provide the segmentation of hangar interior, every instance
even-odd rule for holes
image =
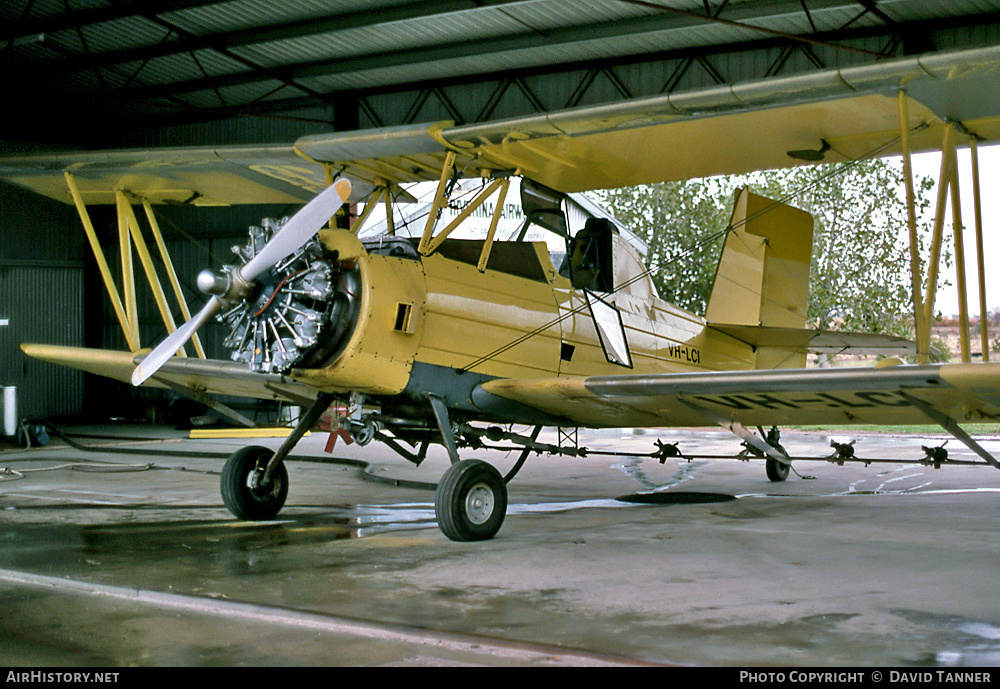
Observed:
[[[873,63],[885,59],[997,44],[1000,39],[1000,4],[984,0],[764,0],[433,0],[14,0],[0,4],[0,55],[8,96],[0,142],[0,155],[40,152],[288,142],[302,135],[442,121],[469,124],[571,108]],[[17,347],[25,341],[119,349],[126,346],[75,208],[0,181],[0,385],[17,388],[18,413],[24,417],[142,416],[164,406],[163,396],[29,359]],[[182,204],[156,206],[157,217],[187,300],[193,310],[201,296],[193,284],[199,269],[224,263],[233,244],[244,242],[247,226],[295,211],[289,206],[196,207]],[[118,232],[114,206],[93,206],[90,218],[116,272]],[[150,347],[165,334],[151,295],[139,289],[140,345]],[[221,333],[209,326],[202,333],[209,356],[221,357]]]

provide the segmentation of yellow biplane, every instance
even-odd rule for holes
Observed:
[[[378,439],[419,465],[431,443],[444,444],[452,463],[439,483],[435,501],[439,527],[453,540],[492,538],[505,518],[508,482],[531,452],[586,453],[586,449],[537,442],[541,427],[651,427],[719,425],[738,434],[776,482],[787,477],[791,460],[765,426],[826,423],[935,423],[951,431],[992,467],[1000,464],[958,426],[1000,415],[1000,365],[992,363],[927,364],[926,354],[943,228],[936,221],[924,297],[918,257],[912,263],[917,344],[886,336],[812,331],[805,326],[813,219],[801,210],[745,192],[738,194],[706,314],[692,315],[660,299],[640,256],[611,222],[599,217],[570,229],[562,205],[566,193],[795,165],[902,154],[908,169],[910,151],[942,149],[942,189],[955,189],[955,146],[997,140],[1000,128],[1000,47],[876,62],[871,65],[473,125],[432,124],[309,136],[288,145],[67,153],[0,158],[0,177],[78,207],[126,335],[135,332],[134,304],[121,304],[86,213],[87,203],[118,203],[123,247],[134,241],[145,265],[151,263],[131,205],[142,202],[159,241],[151,204],[173,201],[193,205],[308,201],[291,219],[254,228],[233,265],[198,275],[208,302],[177,329],[159,288],[157,300],[170,333],[156,348],[120,352],[24,344],[27,355],[132,383],[176,389],[211,404],[209,393],[291,401],[309,407],[277,453],[259,446],[240,449],[225,464],[221,484],[224,503],[238,518],[270,519],[283,507],[289,484],[283,461],[297,441],[331,409],[341,409],[333,432],[363,443]],[[438,182],[424,225],[411,238],[396,231],[392,206],[413,182]],[[892,357],[871,368],[806,368],[807,351],[917,353],[916,366]],[[179,355],[200,326],[213,317],[226,324],[231,362]],[[504,438],[524,449],[514,469],[505,477],[487,462],[460,458],[460,451]],[[510,237],[497,236],[498,218],[514,178],[520,178],[525,223]],[[439,221],[456,180],[480,179],[481,190],[450,223]],[[497,209],[483,238],[455,238],[464,220],[491,205]],[[385,230],[377,238],[363,234],[365,223],[375,208],[385,209]],[[531,224],[555,235],[564,250],[525,237]],[[530,437],[502,429],[507,423],[533,426]],[[679,455],[675,447],[657,443],[656,459]],[[362,214],[344,219],[343,207],[365,201]],[[852,460],[850,447],[841,446],[836,460]]]

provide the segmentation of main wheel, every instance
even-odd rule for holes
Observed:
[[[457,541],[474,541],[491,539],[499,530],[505,517],[507,506],[507,489],[502,476],[491,464],[478,460],[464,460],[452,465],[444,474],[436,489],[435,510],[439,527],[448,538]]]
[[[283,463],[276,468],[268,484],[254,487],[254,483],[264,472],[268,462],[274,453],[268,448],[257,446],[250,446],[241,449],[231,455],[227,460],[223,468],[220,485],[223,502],[233,515],[241,519],[255,521],[271,519],[279,513],[286,501],[288,490],[288,480],[287,469]]]

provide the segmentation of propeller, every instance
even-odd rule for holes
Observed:
[[[200,327],[223,308],[236,302],[247,294],[256,278],[299,249],[316,234],[350,195],[351,183],[343,178],[329,187],[306,204],[283,226],[251,260],[227,273],[220,275],[207,270],[198,276],[198,286],[204,291],[213,295],[206,305],[192,318],[168,336],[137,365],[132,376],[133,385],[138,386],[155,374],[191,337]]]

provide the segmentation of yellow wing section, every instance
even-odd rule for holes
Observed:
[[[992,421],[1000,417],[1000,363],[963,364],[781,370],[507,380],[498,379],[482,384],[483,391],[567,419],[567,425],[602,427],[686,427],[735,422],[745,425],[878,424],[936,424],[941,415],[959,423]]]
[[[800,165],[807,159],[835,162],[901,153],[898,92],[906,93],[911,151],[940,150],[945,122],[955,122],[982,140],[1000,139],[1000,102],[989,95],[1000,92],[1000,47],[994,47],[882,61],[868,65],[692,91],[488,123],[455,127],[447,123],[305,137],[296,141],[296,150],[312,159],[333,163],[355,178],[400,182],[436,179],[447,152],[455,154],[455,170],[470,176],[516,170],[536,181],[564,193]]]
[[[199,392],[262,399],[286,400],[300,404],[316,398],[316,390],[288,376],[250,371],[245,365],[232,362],[191,358],[173,357],[143,386],[156,388],[181,387]],[[131,385],[132,373],[145,354],[40,344],[22,344],[21,348],[27,355],[40,360],[111,378]]]
[[[64,153],[0,158],[0,178],[69,203],[62,173],[73,172],[86,202],[112,202],[115,189],[125,189],[154,201],[208,205],[236,203],[287,203],[304,201],[326,186],[327,175],[346,175],[355,187],[352,202],[365,198],[375,187],[439,179],[449,155],[453,157],[453,173],[472,177],[515,172],[564,193],[794,166],[809,162],[834,162],[901,153],[898,92],[906,93],[911,151],[939,150],[945,125],[954,121],[965,134],[990,142],[1000,139],[1000,45],[983,48],[880,61],[865,65],[690,91],[465,126],[445,122],[305,136],[290,145],[206,147]]]
[[[73,203],[65,178],[66,173],[72,174],[85,204],[114,204],[117,190],[130,192],[151,202],[212,206],[239,204],[298,204],[310,200],[327,186],[325,166],[301,157],[290,144],[262,146],[194,147],[67,152],[0,157],[0,178],[50,198],[67,203]],[[371,192],[372,186],[358,180],[351,201],[361,200]]]

